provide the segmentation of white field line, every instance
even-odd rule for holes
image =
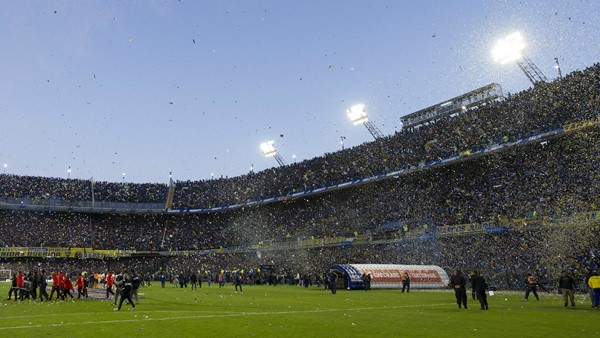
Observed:
[[[82,322],[64,323],[38,324],[15,326],[0,327],[0,330],[10,330],[23,329],[40,328],[63,327],[79,325],[105,324],[138,322],[151,321],[164,321],[192,319],[213,318],[239,317],[248,316],[288,315],[291,314],[316,313],[351,311],[374,310],[384,310],[406,308],[413,308],[432,307],[450,305],[455,303],[442,303],[440,304],[416,305],[395,306],[373,307],[355,308],[333,309],[322,309],[295,311],[261,312],[242,312],[215,314],[192,315],[171,317],[151,318],[143,318],[115,320],[90,321]],[[178,313],[201,312],[208,312],[206,311],[137,311],[135,312],[127,311],[122,312],[141,314],[140,315],[156,313]],[[3,317],[0,319],[24,319],[23,315],[13,317]],[[42,315],[38,315],[35,317],[51,317],[56,315],[50,314],[46,316]],[[64,317],[64,313],[59,315]],[[80,316],[82,314],[74,314]]]

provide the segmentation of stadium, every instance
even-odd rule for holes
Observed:
[[[519,32],[499,40],[492,53],[495,63],[515,62],[530,87],[509,93],[501,76],[473,76],[486,66],[473,65],[477,41],[485,40],[495,22],[507,23],[508,15],[490,23],[478,22],[481,8],[540,11],[533,4],[469,4],[473,13],[461,31],[469,42],[461,45],[453,29],[462,25],[440,26],[424,38],[411,20],[399,20],[399,13],[427,12],[431,22],[458,14],[442,3],[415,8],[395,2],[357,7],[324,2],[318,12],[304,13],[292,3],[259,10],[239,4],[149,2],[142,4],[87,3],[43,10],[14,6],[2,18],[20,27],[9,31],[15,51],[8,56],[17,66],[0,69],[0,74],[18,89],[8,88],[3,111],[23,110],[21,118],[6,118],[1,134],[3,170],[0,174],[0,291],[9,296],[0,302],[0,335],[17,337],[101,335],[143,337],[249,336],[254,337],[456,337],[495,337],[598,336],[600,281],[600,66],[594,53],[584,66],[563,75],[557,57],[553,58],[559,76],[550,80],[524,52],[525,47]],[[68,165],[67,177],[50,177],[64,155],[82,167],[116,168],[124,157],[168,162],[179,169],[218,162],[203,149],[219,141],[229,154],[232,140],[211,140],[206,128],[195,130],[197,121],[217,121],[189,118],[205,108],[215,115],[236,111],[235,119],[220,117],[233,135],[239,123],[256,135],[272,127],[256,128],[253,110],[269,109],[300,118],[321,102],[281,112],[280,100],[291,106],[320,97],[342,101],[362,95],[379,95],[379,110],[392,109],[395,132],[383,133],[359,103],[345,111],[355,129],[366,128],[372,139],[352,145],[343,127],[330,126],[342,148],[288,163],[270,140],[260,145],[263,155],[279,165],[230,176],[176,179],[169,170],[168,183],[128,182],[124,171],[118,180],[84,179]],[[56,156],[38,176],[23,160],[14,170],[10,161],[31,156],[30,147]],[[424,108],[409,105],[411,113],[404,116],[391,87],[417,102],[431,90],[437,103]],[[407,27],[408,56],[382,34]],[[571,17],[553,8],[547,26],[571,24]],[[51,123],[38,113],[53,105],[65,112]],[[375,15],[357,29],[347,14]],[[315,76],[313,57],[326,65],[327,75]],[[432,66],[419,60],[465,59]],[[338,31],[332,15],[344,19],[344,32]],[[435,91],[461,88],[449,98]],[[376,63],[409,71],[377,70]],[[28,39],[50,45],[32,50]],[[157,95],[170,110],[153,107]],[[18,22],[43,22],[30,30]],[[358,79],[369,86],[342,86]],[[473,83],[472,89],[457,85],[457,73],[463,83]],[[222,29],[218,38],[202,33]],[[564,35],[551,46],[564,46]],[[428,48],[442,54],[426,56]],[[226,135],[217,125],[208,128]],[[595,6],[582,2],[576,9]],[[288,81],[297,75],[300,85]]]
[[[483,271],[490,285],[499,290],[521,290],[526,273],[538,274],[541,284],[553,289],[560,270],[571,270],[578,285],[583,289],[584,268],[598,269],[599,202],[600,126],[600,63],[548,83],[538,83],[532,88],[505,98],[490,100],[449,115],[438,116],[422,124],[353,148],[294,164],[234,178],[154,184],[114,183],[1,174],[0,178],[1,248],[3,279],[18,271],[32,272],[42,267],[47,271],[117,271],[129,267],[156,281],[163,274],[167,279],[198,272],[207,281],[222,273],[229,282],[237,271],[244,271],[248,284],[320,284],[329,267],[338,264],[419,264],[440,266],[450,275],[456,269]],[[347,280],[339,278],[338,288],[348,288]]]

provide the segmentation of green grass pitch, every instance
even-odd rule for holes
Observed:
[[[532,296],[526,303],[522,293],[499,292],[488,298],[490,311],[480,311],[478,301],[469,299],[469,310],[458,310],[452,290],[434,291],[415,290],[404,294],[397,290],[350,291],[340,290],[334,295],[315,286],[307,288],[292,286],[246,286],[243,293],[236,293],[232,285],[219,288],[213,284],[194,291],[166,286],[163,290],[158,283],[139,289],[144,295],[136,311],[130,311],[131,306],[124,304],[120,312],[115,312],[111,301],[87,300],[57,302],[7,301],[9,283],[0,283],[0,291],[4,297],[0,304],[0,337],[212,337],[478,337],[596,337],[600,336],[600,310],[592,309],[588,298],[582,294],[576,294],[576,306],[564,308],[560,295],[541,293],[541,301],[536,301]]]

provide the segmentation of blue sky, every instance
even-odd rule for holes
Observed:
[[[366,128],[350,124],[344,110],[357,103],[365,103],[371,120],[386,135],[401,129],[400,117],[495,81],[507,91],[516,92],[531,86],[515,64],[494,64],[490,52],[497,39],[518,30],[527,39],[527,54],[550,80],[557,76],[553,57],[558,57],[564,74],[600,62],[600,1],[377,1],[191,1],[23,1],[3,0],[0,15],[0,33],[3,53],[0,62],[0,164],[7,164],[6,173],[66,178],[69,166],[72,178],[119,181],[141,182],[167,182],[170,171],[177,180],[196,180],[239,175],[276,166],[276,160],[263,157],[258,144],[271,139],[286,162],[300,161],[341,149],[340,138],[345,137],[345,148],[373,140]]]

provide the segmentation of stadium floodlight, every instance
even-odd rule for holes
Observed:
[[[527,77],[534,85],[538,82],[546,82],[547,80],[545,76],[533,62],[528,58],[526,56],[524,52],[526,46],[523,37],[519,32],[515,32],[498,41],[492,51],[492,54],[494,61],[504,64],[512,61],[516,62],[520,69],[524,72]]]
[[[347,114],[351,121],[355,125],[363,123],[368,130],[375,139],[382,138],[383,136],[379,130],[372,121],[369,121],[364,104],[357,104],[346,110]]]
[[[562,74],[558,58],[556,56],[554,59],[556,65],[555,66],[556,70],[557,69],[559,77],[562,78]]]
[[[525,43],[522,36],[519,32],[515,32],[498,41],[492,52],[493,57],[495,62],[499,62],[503,64],[513,61],[517,61],[523,56],[525,47]]]
[[[271,140],[271,141],[264,142],[260,144],[260,147],[263,153],[266,157],[270,157],[273,156],[277,153],[275,148],[274,145],[274,141]]]
[[[4,172],[5,175],[7,170],[8,164],[5,163],[3,166]]]
[[[68,175],[68,179],[70,179],[71,174],[72,170],[71,172],[71,167],[69,166],[67,171]]]
[[[347,114],[351,121],[354,125],[357,125],[361,123],[368,122],[368,116],[366,112],[365,105],[363,104],[357,104],[348,109],[347,110]]]
[[[274,157],[280,166],[282,166],[286,165],[286,164],[283,158],[278,154],[276,149],[274,145],[274,141],[272,140],[270,141],[264,142],[260,144],[260,147],[265,157]]]

